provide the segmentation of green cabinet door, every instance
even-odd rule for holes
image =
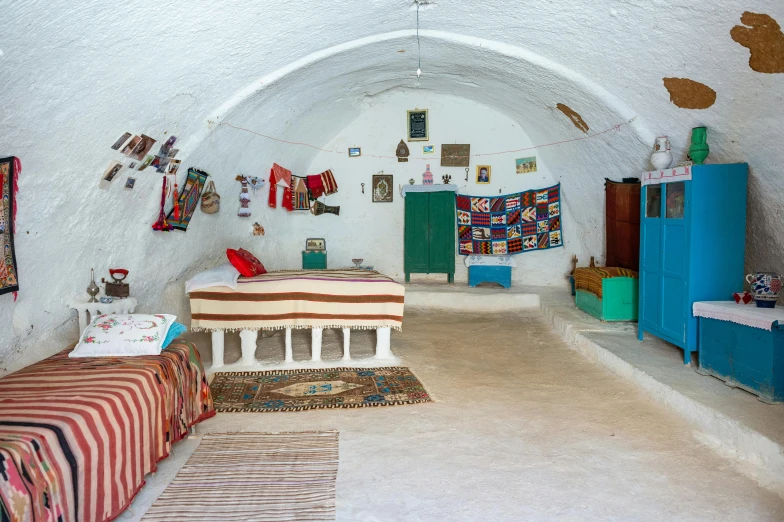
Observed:
[[[456,232],[455,209],[455,197],[452,191],[430,193],[429,218],[429,256],[430,260],[429,264],[430,272],[454,274],[455,269],[455,236]]]
[[[406,276],[406,280],[409,280],[409,274],[427,272],[429,265],[429,245],[428,238],[430,193],[408,193],[405,198],[405,222],[404,245],[404,269]]]

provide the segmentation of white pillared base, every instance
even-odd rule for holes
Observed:
[[[321,360],[323,328],[311,328],[311,360],[295,361],[293,357],[292,340],[292,333],[290,327],[285,330],[285,354],[283,363],[263,363],[255,358],[255,353],[257,345],[258,331],[244,330],[239,332],[241,343],[242,356],[238,362],[228,365],[224,365],[224,354],[225,332],[221,331],[213,331],[211,336],[212,340],[212,365],[207,369],[208,373],[218,370],[224,371],[258,369],[266,370],[335,367],[349,366],[356,367],[368,367],[392,365],[399,364],[399,359],[391,352],[391,329],[387,327],[376,328],[377,335],[375,356],[371,358],[357,359],[352,359],[350,353],[350,328],[342,328],[343,336],[343,355],[341,359],[333,360]]]

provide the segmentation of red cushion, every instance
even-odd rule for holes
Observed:
[[[265,268],[257,258],[247,251],[243,249],[235,250],[231,249],[227,249],[227,257],[230,262],[240,273],[243,277],[252,277],[258,275],[264,274],[267,272]]]

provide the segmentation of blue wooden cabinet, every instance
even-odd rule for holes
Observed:
[[[697,319],[691,314],[694,301],[709,301],[726,300],[735,292],[743,288],[746,217],[746,200],[748,165],[744,164],[696,165],[691,168],[691,180],[679,181],[675,177],[667,183],[643,185],[641,193],[640,282],[639,291],[639,340],[647,332],[684,349],[684,363],[689,364],[692,352],[698,350]]]

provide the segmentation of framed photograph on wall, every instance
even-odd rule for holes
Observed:
[[[525,158],[519,158],[515,160],[516,164],[516,174],[523,174],[537,171],[536,157],[527,157]]]
[[[394,190],[393,185],[393,176],[386,174],[377,174],[372,176],[372,202],[392,202]]]
[[[407,111],[407,115],[408,141],[429,141],[429,132],[428,109],[420,109]]]
[[[361,148],[359,147],[352,147],[348,148],[348,156],[351,157],[360,157],[361,155]]]
[[[434,145],[424,145],[423,148],[423,154],[433,154],[434,152]]]
[[[491,175],[491,166],[487,165],[478,165],[476,168],[476,184],[489,184]]]

